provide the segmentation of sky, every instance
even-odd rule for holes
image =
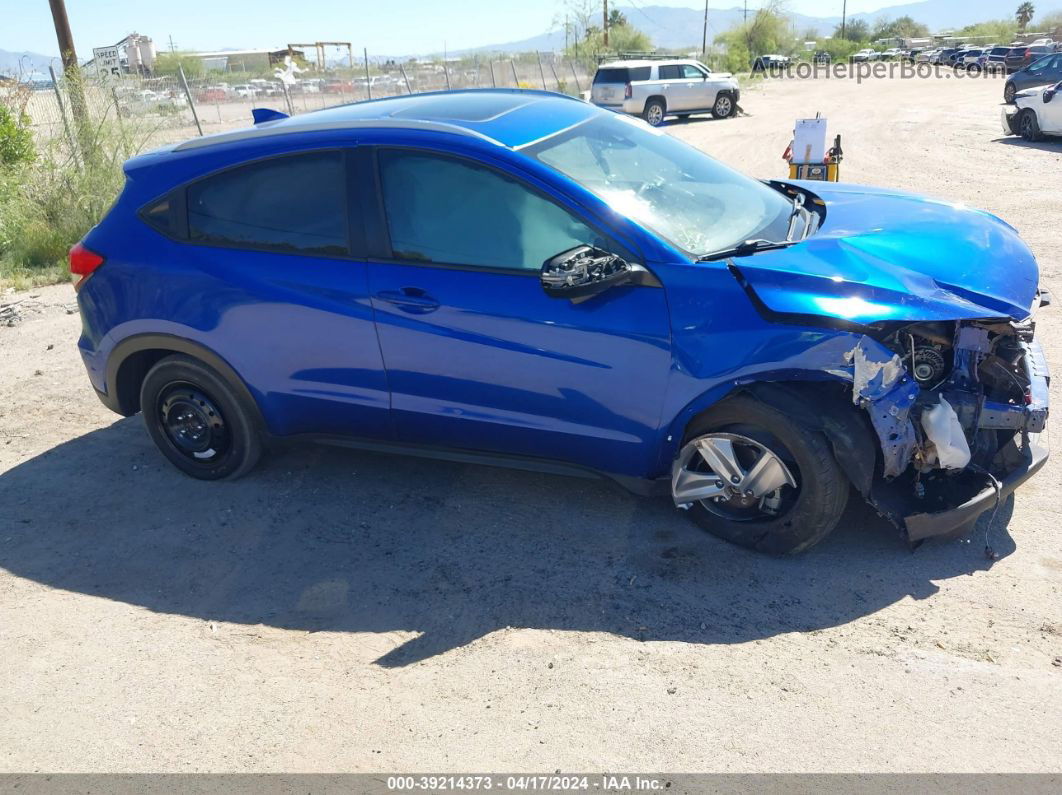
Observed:
[[[280,48],[288,43],[327,40],[351,41],[357,50],[367,46],[370,53],[400,55],[473,47],[527,38],[549,30],[564,8],[560,0],[341,0],[65,0],[79,58],[88,60],[92,47],[112,45],[133,31],[152,37],[158,49],[168,49],[170,35],[177,49],[205,51],[224,48]],[[0,0],[0,49],[54,55],[58,51],[48,0]],[[813,16],[840,16],[842,0],[789,0],[788,9]],[[670,5],[703,8],[703,0],[612,0],[616,6]],[[857,13],[900,4],[905,0],[848,0],[848,13]],[[740,7],[742,0],[709,0],[710,8]],[[750,0],[749,8],[760,5],[759,0]]]

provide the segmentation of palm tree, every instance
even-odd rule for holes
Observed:
[[[1021,31],[1024,31],[1029,23],[1032,19],[1035,13],[1034,3],[1026,1],[1018,7],[1015,15]]]

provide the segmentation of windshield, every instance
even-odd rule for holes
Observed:
[[[785,240],[793,205],[782,194],[725,166],[700,151],[667,134],[619,114],[610,114],[595,118],[522,151],[567,176],[598,196],[616,211],[652,231],[695,257],[758,238],[776,241]]]

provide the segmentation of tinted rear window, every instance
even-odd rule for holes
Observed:
[[[342,155],[337,152],[317,152],[273,158],[226,171],[191,184],[187,189],[189,238],[197,242],[295,253],[340,255],[348,252],[347,237],[345,181]]]
[[[650,79],[650,67],[638,67],[634,68],[607,68],[599,69],[595,75],[593,83],[597,84],[606,83],[625,83],[637,81],[644,81]]]
[[[990,54],[995,55],[1002,55],[1006,54],[1010,51],[1009,48],[1002,47],[998,48],[994,48]]]

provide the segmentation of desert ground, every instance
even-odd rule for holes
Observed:
[[[609,483],[311,446],[278,449],[251,476],[233,483],[204,484],[182,476],[155,451],[138,417],[120,419],[99,405],[75,349],[80,324],[69,284],[0,297],[21,302],[21,320],[0,334],[0,772],[459,771],[1059,771],[1062,761],[1062,455],[1002,507],[990,532],[999,560],[985,558],[985,527],[968,539],[927,543],[913,551],[873,512],[853,502],[836,533],[799,558],[774,559],[735,548],[702,533],[664,499],[634,498]],[[669,123],[667,130],[757,178],[786,175],[781,157],[796,118],[822,113],[844,144],[843,180],[913,190],[987,209],[1019,229],[1040,261],[1044,284],[1062,298],[1062,140],[1031,145],[1000,133],[1001,80],[777,80],[745,89],[739,118]],[[1051,361],[1062,364],[1062,304],[1038,315],[1038,334]],[[1062,423],[1048,426],[1056,448]]]

